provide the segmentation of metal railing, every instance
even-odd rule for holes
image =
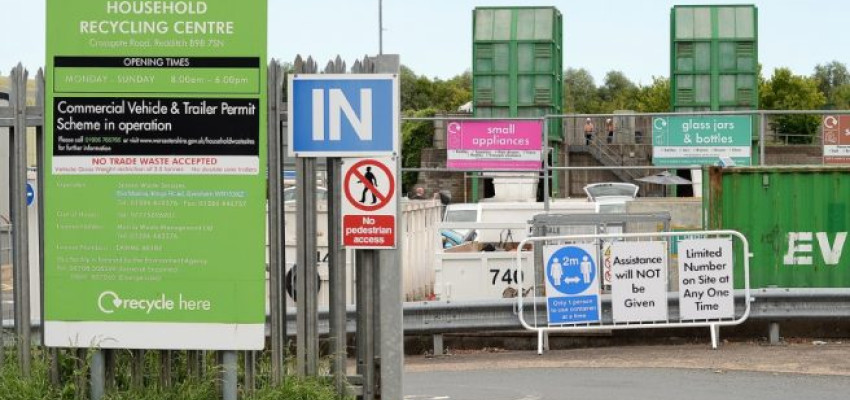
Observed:
[[[409,335],[496,331],[513,331],[525,329],[518,316],[519,310],[516,299],[494,299],[478,301],[433,301],[404,303],[404,332]],[[748,321],[770,322],[775,321],[810,321],[846,318],[850,313],[850,288],[834,288],[830,289],[752,289],[750,296],[752,300]],[[546,306],[546,298],[532,298],[523,303],[522,310],[529,315],[535,307],[541,308]],[[328,308],[319,310],[319,332],[324,335],[328,334]],[[356,308],[350,305],[347,309],[347,329],[349,333],[355,333]],[[294,332],[296,313],[291,308],[287,314],[287,332]],[[736,312],[741,313],[745,293],[741,290],[735,290]],[[670,313],[678,313],[677,296],[668,293]],[[15,328],[14,320],[6,319],[1,323],[4,329]],[[610,306],[610,295],[602,295],[601,301],[604,306]],[[602,323],[613,323],[610,314],[603,314]],[[31,321],[35,334],[40,328],[40,321]],[[545,323],[545,316],[540,315],[539,323]],[[269,326],[267,321],[266,331],[268,336]]]
[[[750,259],[752,255],[749,251],[749,241],[737,231],[700,231],[688,232],[688,236],[734,237],[741,241],[743,258],[744,284],[743,292],[744,298],[742,312],[731,319],[723,318],[714,318],[702,320],[688,320],[681,317],[670,317],[680,314],[668,312],[666,321],[658,321],[635,323],[619,323],[615,322],[607,323],[573,323],[553,324],[547,321],[544,325],[539,323],[540,315],[536,303],[532,310],[533,319],[529,322],[525,317],[524,300],[522,296],[517,297],[518,316],[524,328],[538,333],[538,353],[542,354],[544,334],[550,332],[584,330],[608,330],[646,328],[674,328],[709,327],[711,332],[712,347],[716,349],[718,345],[717,328],[723,326],[737,325],[745,322],[751,312],[750,279]],[[653,233],[625,233],[582,235],[548,236],[527,238],[520,243],[520,249],[527,243],[532,242],[539,246],[546,242],[582,242],[604,240],[639,240],[653,238],[670,238],[681,236],[681,232],[657,232]],[[520,270],[520,287],[526,276],[523,269],[523,256],[517,251],[517,264]],[[530,269],[529,274],[532,282],[538,282],[537,267]],[[667,290],[671,289],[668,284]]]

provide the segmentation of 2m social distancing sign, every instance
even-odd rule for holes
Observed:
[[[343,159],[342,187],[343,191],[342,211],[343,245],[349,248],[368,249],[391,249],[396,247],[397,217],[397,176],[396,159],[391,157],[380,158],[349,158]]]
[[[544,246],[545,273],[547,305],[547,320],[550,325],[580,323],[591,323],[600,321],[599,280],[598,276],[597,249],[594,244],[576,244],[561,246]]]

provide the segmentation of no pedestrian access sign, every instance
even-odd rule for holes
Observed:
[[[396,159],[389,157],[382,158],[352,158],[343,160],[343,194],[342,211],[343,245],[350,248],[367,249],[393,249],[396,245],[396,222],[397,218],[396,179]]]

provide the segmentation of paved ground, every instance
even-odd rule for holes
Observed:
[[[405,383],[406,393],[405,400],[553,400],[578,399],[727,400],[752,400],[756,399],[785,400],[815,399],[822,400],[847,400],[850,387],[850,376],[796,375],[739,371],[720,373],[699,369],[637,368],[535,368],[528,369],[484,370],[453,372],[424,372],[407,374]]]
[[[725,371],[746,371],[850,376],[850,341],[820,341],[816,339],[790,339],[788,344],[773,346],[748,342],[723,343],[718,350],[712,350],[708,344],[697,344],[666,346],[631,346],[575,349],[549,351],[540,356],[533,351],[510,352],[497,350],[468,352],[438,357],[406,356],[406,372],[451,371],[518,368],[671,368],[707,369]]]
[[[791,339],[787,345],[771,346],[753,343],[726,343],[718,350],[711,350],[709,345],[645,346],[630,346],[550,351],[541,356],[532,351],[510,352],[496,350],[469,352],[440,357],[410,356],[406,358],[405,392],[407,400],[519,400],[587,398],[683,399],[693,400],[710,399],[850,399],[850,345],[840,341],[819,341],[811,339]]]

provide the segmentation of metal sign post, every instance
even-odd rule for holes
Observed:
[[[273,59],[268,69],[268,139],[269,189],[268,197],[269,217],[268,229],[269,233],[269,274],[270,278],[269,287],[271,334],[271,354],[272,373],[271,379],[273,384],[281,384],[283,380],[286,328],[285,314],[286,310],[285,294],[283,292],[283,221],[281,183],[282,157],[280,105],[282,93],[282,71],[278,62]]]
[[[10,212],[13,236],[13,247],[14,309],[15,325],[18,338],[18,354],[21,371],[24,376],[29,376],[31,364],[30,348],[31,344],[30,313],[29,252],[28,217],[26,195],[27,167],[27,147],[26,138],[27,134],[26,105],[27,92],[26,87],[28,74],[20,63],[12,72],[11,103],[14,120],[14,127],[10,130],[11,136],[11,156],[10,181],[11,187]]]
[[[330,209],[333,215],[329,224],[330,237],[331,311],[331,329],[334,372],[338,389],[343,386],[345,327],[345,256],[340,247],[344,244],[363,249],[393,249],[396,244],[398,170],[399,104],[399,56],[380,56],[355,62],[351,74],[340,74],[346,69],[339,58],[325,69],[326,74],[316,75],[315,63],[296,60],[296,74],[290,77],[288,87],[289,154],[297,158],[298,211],[299,253],[297,291],[304,294],[298,304],[298,331],[297,368],[300,375],[317,375],[318,340],[316,314],[316,285],[314,260],[315,248],[315,157],[328,157]],[[382,254],[373,250],[361,250],[356,253],[357,289],[357,358],[363,398],[401,398],[401,337],[401,281],[397,250]],[[345,211],[346,205],[357,209],[357,215],[348,215],[360,222],[358,226],[350,225],[340,211]],[[343,172],[340,157],[369,157],[347,166],[355,167]],[[351,235],[344,232],[342,226],[352,227]],[[377,161],[382,157],[391,157],[384,161]],[[391,380],[381,380],[383,375]]]

